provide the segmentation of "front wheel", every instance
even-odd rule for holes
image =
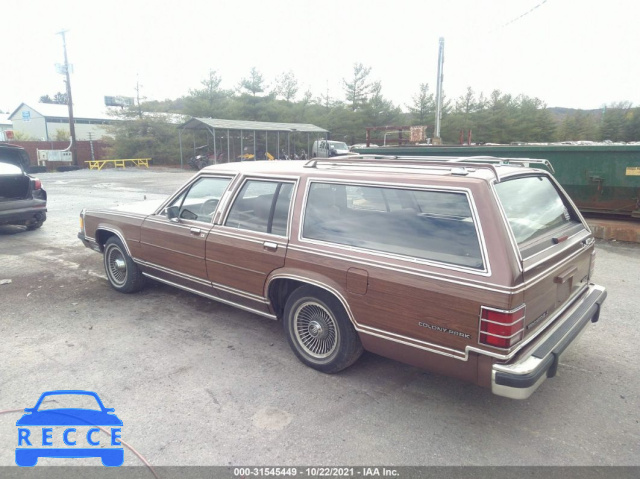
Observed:
[[[293,292],[287,301],[284,313],[284,328],[288,343],[298,358],[305,364],[319,371],[327,373],[334,373],[346,368],[355,362],[362,355],[363,348],[357,333],[350,321],[344,308],[335,296],[312,286],[302,286]]]
[[[116,236],[112,236],[106,241],[104,249],[104,266],[107,277],[112,287],[116,290],[123,293],[131,293],[139,291],[144,285],[145,279],[137,265],[127,253],[125,248],[120,239]]]

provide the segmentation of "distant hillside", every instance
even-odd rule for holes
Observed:
[[[551,107],[546,109],[551,113],[554,120],[555,120],[559,123],[563,122],[566,117],[570,116],[574,116],[579,114],[592,117],[596,120],[601,119],[603,113],[603,109],[596,109],[586,110],[569,108],[561,107]]]

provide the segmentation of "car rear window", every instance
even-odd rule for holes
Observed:
[[[22,165],[29,165],[29,159],[28,155],[24,150],[20,149],[8,148],[4,148],[0,147],[0,164],[11,164],[16,165],[20,170]]]
[[[315,182],[310,185],[305,213],[302,237],[408,257],[412,260],[420,259],[477,269],[485,269],[477,231],[467,195],[463,192],[435,191],[373,186],[336,184]]]
[[[4,163],[0,162],[0,174],[7,175],[19,175],[23,174],[21,168],[17,166],[12,164]]]
[[[495,187],[513,233],[518,244],[521,248],[526,245],[548,236],[553,232],[581,224],[573,209],[565,199],[563,195],[546,176],[528,176],[499,182]]]

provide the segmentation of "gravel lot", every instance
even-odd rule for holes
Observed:
[[[102,256],[84,247],[77,238],[79,211],[84,207],[108,206],[164,198],[190,177],[191,171],[125,169],[38,174],[49,194],[49,217],[42,229],[31,232],[15,227],[0,227],[0,279],[10,279],[12,283],[0,285],[0,411],[33,407],[41,392],[59,389],[96,390],[107,407],[113,407],[124,424],[121,436],[155,466],[190,465],[494,465],[640,465],[640,408],[639,315],[640,245],[599,242],[595,281],[608,287],[609,294],[600,319],[564,357],[557,377],[546,382],[529,400],[517,401],[493,396],[489,391],[370,354],[339,375],[323,375],[300,364],[288,347],[278,323],[154,282],[136,295],[122,295],[110,288],[103,273]],[[18,413],[0,414],[0,466],[13,465]],[[40,459],[39,464],[99,465],[99,459]],[[126,449],[124,465],[140,465],[139,459]]]

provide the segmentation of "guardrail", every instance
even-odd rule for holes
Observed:
[[[89,169],[94,169],[101,170],[104,166],[108,164],[112,164],[116,168],[120,167],[125,168],[127,163],[128,162],[132,163],[132,166],[143,167],[149,168],[149,162],[152,158],[139,158],[137,159],[120,159],[98,160],[89,160],[84,162],[88,164]]]

